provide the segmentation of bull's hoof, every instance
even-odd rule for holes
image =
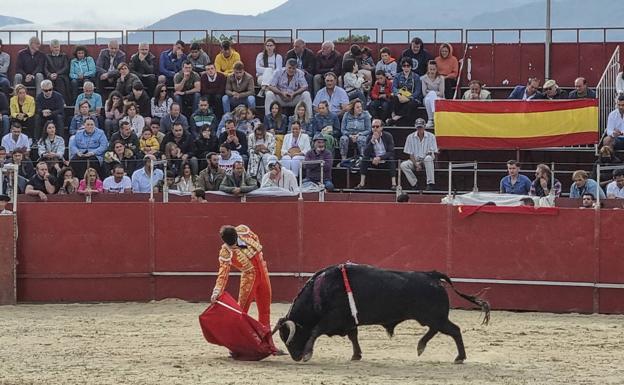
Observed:
[[[351,361],[358,361],[362,359],[362,358],[361,354],[358,355],[354,354],[353,356],[352,354]]]
[[[465,359],[466,358],[457,358],[454,360],[454,364],[463,364]]]
[[[311,350],[311,352],[305,353],[303,356],[303,357],[302,361],[305,362],[309,361],[312,357],[313,353]]]

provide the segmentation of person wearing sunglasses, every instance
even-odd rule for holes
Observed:
[[[37,130],[47,121],[52,121],[56,124],[57,135],[63,136],[64,132],[64,108],[65,102],[62,94],[54,90],[52,81],[48,79],[42,81],[41,86],[42,93],[36,96],[36,109],[37,113],[35,126]],[[38,133],[35,131],[35,137],[39,137]]]

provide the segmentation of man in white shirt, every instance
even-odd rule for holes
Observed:
[[[132,193],[132,181],[127,175],[126,177],[124,167],[120,164],[116,164],[113,169],[112,175],[104,179],[103,184],[103,188],[105,193]]]
[[[144,158],[144,167],[139,169],[134,172],[131,179],[132,181],[132,193],[150,193],[155,186],[161,181],[163,180],[163,171],[154,167],[153,178],[151,174],[151,162],[157,159],[152,155],[146,155]]]
[[[614,181],[610,182],[607,186],[607,199],[624,199],[624,169],[615,169],[613,175]]]
[[[5,135],[2,139],[1,144],[5,149],[8,155],[12,155],[13,152],[17,149],[23,149],[27,155],[30,151],[30,140],[27,135],[22,133],[22,125],[18,121],[14,121],[11,125],[11,132]]]
[[[405,143],[404,152],[410,156],[410,159],[400,163],[400,167],[407,178],[412,188],[416,186],[417,182],[415,171],[421,171],[424,165],[427,182],[426,191],[432,191],[435,185],[434,164],[435,157],[438,152],[436,138],[432,133],[425,131],[425,127],[426,123],[424,119],[420,118],[415,121],[416,131],[408,136]]]
[[[606,134],[602,145],[608,146],[615,150],[624,150],[624,95],[619,95],[617,99],[617,109],[613,110],[608,116]]]
[[[226,175],[231,175],[234,165],[234,163],[238,161],[243,162],[242,157],[237,153],[239,152],[234,152],[230,149],[226,143],[222,143],[219,150],[220,154],[218,161],[218,166],[225,171]]]
[[[282,167],[280,163],[274,155],[268,160],[267,164],[269,172],[265,173],[262,179],[261,188],[273,187],[277,187],[285,189],[291,192],[298,192],[299,190],[297,180],[293,172]]]

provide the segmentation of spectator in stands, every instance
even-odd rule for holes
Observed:
[[[524,195],[528,195],[530,191],[531,187],[531,180],[526,176],[520,173],[520,163],[515,160],[509,160],[507,163],[507,167],[508,175],[502,178],[500,182],[500,187],[499,189],[500,193],[509,194]]]
[[[93,91],[93,83],[96,79],[96,65],[94,59],[88,55],[87,47],[79,45],[74,48],[73,57],[70,62],[70,70],[69,75],[72,91],[72,99],[76,98],[77,95],[81,86],[86,89],[85,83],[90,82]]]
[[[436,138],[433,134],[425,130],[426,123],[423,118],[417,118],[415,124],[417,131],[407,137],[404,149],[404,153],[408,155],[410,159],[400,163],[400,168],[405,175],[412,188],[415,188],[417,184],[417,178],[414,171],[421,171],[424,167],[426,175],[426,191],[432,191],[435,187],[435,174],[434,163],[438,150]]]
[[[158,118],[162,120],[169,112],[173,103],[173,99],[168,95],[167,87],[164,83],[160,83],[155,86],[154,92],[154,96],[152,97],[150,102],[151,116]]]
[[[296,59],[288,59],[286,63],[286,67],[275,72],[265,98],[265,111],[269,111],[272,102],[277,101],[282,107],[287,106],[294,106],[301,101],[305,102],[309,109],[309,114],[312,114],[311,105],[312,107],[312,101],[308,87],[308,83],[305,78],[304,72],[297,68],[297,63]]]
[[[310,182],[321,185],[322,184],[326,190],[330,192],[334,190],[334,186],[332,182],[332,173],[333,157],[332,153],[325,148],[325,139],[323,135],[317,134],[313,139],[313,149],[307,152],[305,158],[305,162],[318,162],[323,161],[323,164],[317,163],[308,163],[304,164],[305,174],[304,184]]]
[[[195,140],[195,149],[194,153],[198,160],[199,164],[199,169],[202,169],[206,167],[207,154],[218,152],[219,142],[218,144],[218,139],[213,129],[210,125],[205,124],[199,127],[199,138]]]
[[[128,65],[124,61],[117,66],[117,71],[118,75],[117,77],[115,90],[121,93],[125,98],[132,94],[132,90],[135,83],[139,83],[141,82],[138,76],[130,72]]]
[[[10,159],[7,159],[7,152],[5,147],[1,145],[0,146],[0,168],[4,167],[5,164],[9,164],[10,163]]]
[[[573,173],[572,178],[574,182],[570,188],[570,198],[581,198],[585,192],[589,192],[595,195],[597,190],[601,199],[605,199],[604,191],[600,188],[595,180],[589,178],[589,176],[587,172],[583,170],[577,170]]]
[[[216,55],[215,62],[215,67],[218,72],[223,73],[226,77],[232,74],[234,70],[234,64],[240,61],[240,54],[235,50],[231,46],[231,41],[226,40],[221,43],[221,49],[220,53]]]
[[[387,78],[384,70],[380,69],[376,71],[376,80],[372,88],[370,96],[370,102],[367,107],[367,109],[373,118],[378,118],[385,122],[391,115],[391,110],[392,106],[391,102],[392,98],[392,78]]]
[[[190,47],[189,55],[188,55],[187,59],[191,62],[193,71],[199,74],[200,76],[204,74],[206,70],[205,68],[211,61],[207,53],[203,51],[199,43],[193,42]]]
[[[214,134],[216,133],[217,120],[215,114],[210,108],[209,103],[207,98],[202,96],[199,101],[198,108],[191,116],[190,123],[191,130],[194,136],[201,139],[201,134],[207,127]],[[207,152],[212,151],[217,151],[217,148],[211,150],[207,150]],[[197,157],[200,159],[204,159],[203,155]],[[216,140],[216,136],[212,135],[212,137]]]
[[[15,85],[23,84],[27,86],[34,86],[36,89],[36,95],[39,95],[41,91],[40,84],[44,77],[46,57],[39,49],[41,44],[39,38],[34,36],[29,39],[28,47],[19,51],[17,55],[15,71],[14,84]]]
[[[55,186],[56,180],[48,171],[47,164],[44,162],[38,162],[36,166],[36,173],[28,182],[26,186],[25,195],[38,196],[41,201],[47,201],[47,194],[55,194]]]
[[[245,118],[241,120],[237,123],[237,130],[241,131],[248,135],[252,134],[258,125],[262,124],[262,122],[256,115],[255,109],[251,108],[247,108],[246,111]]]
[[[150,99],[147,93],[145,92],[143,84],[139,80],[133,84],[131,92],[126,99],[127,102],[134,102],[137,106],[138,112],[144,118],[146,126],[149,126],[151,122],[151,108]]]
[[[174,99],[181,107],[185,107],[185,111],[187,111],[187,115],[191,115],[193,111],[197,110],[200,96],[201,87],[200,76],[192,70],[192,66],[191,62],[187,60],[183,64],[182,70],[175,75],[174,80]]]
[[[8,78],[8,71],[10,64],[11,59],[9,54],[3,51],[3,43],[1,38],[0,40],[0,93],[7,94],[9,90],[10,86],[10,82]]]
[[[183,62],[186,61],[187,55],[184,53],[185,43],[179,39],[173,46],[172,48],[164,51],[160,54],[159,67],[160,75],[158,79],[158,83],[164,83],[170,86],[173,85],[174,76],[181,71]]]
[[[98,89],[102,91],[106,87],[115,86],[120,75],[119,70],[119,65],[126,62],[126,54],[119,48],[119,44],[117,40],[110,40],[107,47],[101,50],[96,61],[97,74],[99,81]]]
[[[174,102],[171,106],[168,114],[165,115],[160,121],[160,127],[161,131],[165,134],[169,133],[174,124],[180,123],[185,130],[188,130],[189,126],[186,116],[182,115],[181,112],[180,104]]]
[[[365,91],[370,90],[371,83],[366,80],[363,75],[359,73],[359,67],[354,59],[348,59],[343,62],[343,85],[350,101],[356,99],[358,99],[364,102],[366,101]]]
[[[168,190],[177,190],[177,185],[175,184],[176,176],[177,175],[172,169],[168,169],[166,172],[165,179],[158,184],[157,188],[161,191],[165,192],[165,184],[167,189]]]
[[[92,119],[96,123],[96,127],[98,126],[97,122],[97,118],[89,112],[90,105],[87,99],[79,103],[78,110],[78,114],[73,116],[69,128],[69,132],[70,136],[75,135],[77,131],[82,129],[84,125],[85,119]]]
[[[77,192],[82,195],[91,196],[103,192],[103,184],[99,177],[98,172],[93,168],[89,166],[86,171],[83,178],[80,182]]]
[[[224,114],[217,127],[217,135],[221,135],[225,130],[225,123],[229,120],[233,120],[237,129],[241,130],[246,132],[246,127],[243,129],[244,122],[247,118],[247,107],[244,105],[237,105],[232,112]]]
[[[619,95],[617,99],[617,108],[610,112],[607,119],[607,126],[605,131],[606,135],[603,141],[603,145],[611,147],[612,150],[618,151],[624,149],[624,95]]]
[[[267,132],[266,127],[261,124],[256,127],[252,133],[248,134],[249,159],[248,170],[249,175],[260,181],[267,170],[267,165],[269,157],[274,156],[275,150],[275,139],[271,133]]]
[[[133,102],[129,102],[124,105],[124,115],[120,122],[128,121],[131,126],[133,130],[137,137],[141,135],[143,129],[146,125],[145,119],[139,114],[137,105]]]
[[[302,128],[299,120],[296,120],[291,123],[291,132],[285,135],[281,151],[281,165],[286,169],[290,170],[296,176],[298,177],[301,163],[305,158],[305,154],[311,150],[311,145],[310,147],[311,140],[309,136]]]
[[[325,138],[325,146],[328,151],[333,152],[336,147],[336,140],[340,138],[341,134],[341,125],[340,120],[337,114],[330,111],[329,102],[327,101],[320,101],[317,107],[317,112],[314,117],[312,122],[314,129],[314,137],[320,134]]]
[[[27,152],[21,148],[19,148],[14,150],[11,163],[18,167],[18,174],[26,179],[30,179],[34,175],[35,171],[32,162],[26,156]]]
[[[306,48],[306,42],[302,39],[296,39],[293,44],[293,48],[287,52],[286,57],[287,64],[290,59],[295,59],[295,68],[296,68],[302,71],[307,85],[313,84],[313,77],[316,64],[315,55],[310,49]]]
[[[125,148],[126,152],[124,155],[124,158],[134,158],[135,156],[139,156],[140,144],[138,136],[133,129],[130,121],[126,120],[120,120],[120,127],[119,131],[112,135],[110,142],[111,142],[111,146],[108,150],[114,150],[114,146],[115,142],[120,141],[122,142]],[[130,150],[129,154],[127,151]]]
[[[6,208],[9,203],[11,199],[10,196],[4,194],[0,194],[0,215],[11,215],[14,213],[11,211],[6,209]]]
[[[5,93],[0,90],[0,118],[2,126],[1,125],[0,135],[4,135],[9,132],[10,124],[10,113],[9,102]]]
[[[202,189],[197,189],[191,192],[191,202],[194,203],[206,203],[207,201],[205,198],[205,191]]]
[[[491,100],[491,93],[483,88],[483,83],[478,80],[471,80],[469,84],[469,88],[463,95],[462,100]]]
[[[337,85],[337,81],[338,79],[336,74],[332,72],[329,72],[324,75],[325,81],[325,87],[319,90],[316,95],[312,104],[315,110],[318,110],[319,104],[323,101],[329,102],[328,103],[330,111],[335,114],[341,116],[349,109],[349,97],[345,90]]]
[[[364,46],[361,50],[361,60],[357,63],[360,70],[368,71],[368,80],[371,81],[372,79],[372,75],[375,70],[375,63],[372,57],[372,50],[368,47]]]
[[[201,77],[201,95],[207,98],[210,106],[212,107],[216,114],[218,119],[223,118],[222,98],[225,93],[225,89],[227,77],[223,73],[217,72],[214,64],[208,64],[206,67],[206,71]]]
[[[391,118],[387,123],[409,125],[413,124],[416,116],[417,110],[422,104],[422,83],[418,74],[412,70],[412,62],[417,59],[411,59],[404,56],[401,60],[401,72],[397,73],[393,81],[393,110]]]
[[[349,167],[348,154],[349,147],[356,145],[357,149],[356,158],[362,158],[363,156],[367,137],[371,132],[371,117],[368,111],[364,110],[362,100],[356,99],[350,103],[349,111],[343,116],[341,125],[340,152],[342,160],[341,167]]]
[[[350,60],[354,60],[358,68],[358,75],[360,76],[370,83],[372,83],[372,74],[371,72],[374,68],[374,64],[371,60],[366,66],[366,68],[363,68],[364,64],[363,63],[364,50],[357,44],[352,44],[349,50],[343,56],[342,62],[343,70],[343,80],[346,73],[344,70],[345,63]],[[345,89],[347,88],[345,84]],[[370,49],[369,54],[370,56]]]
[[[261,89],[258,94],[259,97],[263,97],[272,78],[275,70],[283,68],[283,59],[281,55],[275,52],[276,48],[276,43],[274,39],[270,38],[265,41],[263,52],[258,53],[255,60],[257,83],[261,85]]]
[[[122,165],[126,172],[130,175],[138,168],[139,152],[133,149],[134,143],[134,137],[126,138],[129,142],[124,142],[124,138],[120,138],[112,139],[112,150],[105,153],[103,165],[103,175],[110,175],[116,165]],[[127,131],[129,131],[131,136],[135,136],[134,135],[128,125]]]
[[[64,102],[71,103],[72,99],[70,82],[69,77],[70,62],[68,57],[61,49],[59,41],[54,39],[50,41],[50,53],[46,55],[46,60],[44,69],[46,78],[52,81],[54,90],[58,92],[62,95]]]
[[[104,179],[103,184],[103,193],[123,193],[127,194],[132,192],[132,182],[130,178],[125,173],[125,168],[120,164],[116,164],[112,170],[112,174]]]
[[[575,79],[574,86],[575,89],[568,94],[568,99],[596,99],[596,93],[587,86],[587,82],[585,78],[581,77]]]
[[[160,148],[160,142],[156,138],[153,133],[151,127],[144,127],[141,136],[139,140],[139,150],[144,154],[157,155]]]
[[[616,92],[618,96],[624,94],[624,71],[620,72],[619,72],[616,78]],[[1,40],[0,42],[0,51],[1,49]],[[1,80],[1,76],[0,74],[0,78]],[[1,63],[1,58],[0,61]]]
[[[75,105],[74,114],[79,114],[79,106],[83,100],[89,101],[89,112],[99,118],[103,105],[103,100],[100,94],[95,92],[95,88],[93,83],[89,81],[85,81],[83,87],[84,92],[80,94],[76,97]]]
[[[235,160],[231,174],[226,174],[222,182],[219,187],[220,191],[228,193],[238,197],[242,194],[245,194],[258,188],[257,180],[246,173],[243,162]]]
[[[39,156],[39,161],[46,161],[48,165],[48,169],[54,173],[60,170],[60,163],[64,161],[65,146],[65,142],[62,136],[57,135],[57,127],[53,121],[47,121],[43,128],[43,134],[37,143],[38,154]]]
[[[587,192],[582,195],[582,203],[580,207],[578,208],[585,209],[591,209],[596,208],[596,203],[595,197],[593,193]],[[602,207],[602,203],[601,201],[601,205]]]
[[[283,168],[279,160],[274,156],[272,156],[268,161],[268,172],[263,176],[260,188],[278,187],[293,192],[298,192],[299,188],[295,174],[287,168]]]
[[[11,123],[10,132],[2,137],[1,145],[5,149],[7,153],[10,157],[15,150],[20,149],[26,152],[30,151],[30,140],[28,136],[22,132],[22,125],[19,121],[15,120]]]
[[[402,52],[401,58],[400,62],[403,63],[403,58],[409,59],[410,63],[410,70],[417,74],[417,75],[422,76],[426,73],[427,69],[427,65],[429,61],[434,59],[430,53],[424,49],[424,44],[422,40],[418,37],[414,37],[411,41],[409,48]]]
[[[607,185],[607,198],[612,199],[624,199],[624,169],[617,169],[613,171],[613,181]]]
[[[137,75],[148,91],[153,91],[157,81],[155,69],[155,57],[149,50],[149,44],[145,43],[139,43],[138,48],[138,52],[132,55],[130,59],[129,66],[130,70],[133,74]]]
[[[375,69],[376,74],[380,71],[384,72],[384,76],[389,80],[392,80],[397,72],[397,64],[395,59],[391,56],[391,52],[389,48],[383,47],[380,51],[380,59],[377,63]]]
[[[219,165],[220,155],[214,152],[206,154],[207,167],[200,172],[199,174],[197,183],[199,188],[203,191],[218,191],[222,180],[225,176],[225,172]],[[228,153],[230,158],[232,157],[232,153],[227,147],[223,147],[224,151]],[[239,156],[238,159],[243,160]],[[227,162],[226,158],[223,162]]]
[[[308,113],[308,109],[304,102],[299,102],[295,107],[294,111],[294,115],[289,117],[289,122],[287,132],[291,132],[291,127],[292,123],[296,121],[299,123],[300,127],[303,132],[307,133],[310,138],[314,136],[314,125],[312,121],[312,117]]]
[[[19,122],[22,126],[26,134],[31,138],[35,137],[35,118],[36,106],[35,99],[27,93],[26,86],[19,84],[15,86],[14,93],[10,100],[10,114],[12,119]]]
[[[143,158],[144,162],[144,167],[138,169],[132,173],[131,182],[132,180],[132,193],[149,193],[153,190],[158,193],[158,188],[156,187],[163,179],[163,171],[157,168],[154,168],[152,173],[151,165],[153,161],[157,161],[155,157],[151,155],[147,155]]]
[[[608,146],[602,146],[602,148],[600,149],[598,158],[593,165],[592,172],[590,178],[595,180],[600,183],[601,188],[606,188],[609,183],[613,180],[611,173],[603,171],[601,171],[599,180],[598,181],[597,169],[599,164],[601,168],[609,166],[616,166],[622,163],[620,159],[614,154],[614,150]]]
[[[71,167],[65,167],[60,170],[56,178],[55,188],[57,194],[62,195],[72,194],[76,193],[80,183],[78,178],[74,176],[74,172]]]
[[[272,133],[275,138],[276,142],[276,152],[281,150],[284,136],[288,131],[288,118],[282,113],[282,109],[280,105],[277,101],[273,101],[270,106],[270,110],[265,116],[263,124],[267,129],[268,132]]]
[[[444,43],[440,45],[439,54],[435,59],[439,75],[444,76],[444,94],[443,98],[448,99],[453,99],[455,88],[457,84],[457,79],[459,71],[459,64],[457,59],[453,54],[453,47],[448,43]],[[427,94],[424,91],[423,94]]]
[[[322,43],[321,48],[316,54],[314,75],[313,80],[314,92],[315,96],[321,88],[325,86],[324,79],[325,74],[332,72],[335,74],[340,74],[342,67],[342,56],[339,52],[335,50],[335,46],[333,42],[328,40]]]
[[[542,92],[541,96],[543,99],[552,100],[568,99],[568,96],[565,91],[560,88],[559,87],[554,79],[550,79],[545,82],[542,88]]]
[[[183,164],[188,162],[191,166],[195,176],[198,172],[198,164],[197,159],[194,155],[194,139],[183,126],[180,122],[175,122],[170,133],[166,134],[161,144],[160,151],[164,152],[168,143],[175,143],[180,150],[180,158]]]
[[[424,102],[427,112],[428,120],[426,128],[434,128],[435,100],[444,99],[445,95],[445,78],[439,74],[436,62],[434,61],[430,61],[427,67],[427,73],[421,77],[422,87],[422,93],[424,96]]]
[[[529,195],[533,196],[542,197],[546,197],[550,195],[557,197],[559,197],[561,192],[561,182],[558,180],[553,178],[551,169],[547,165],[543,164],[538,164],[535,175],[537,175],[535,179],[532,183],[531,188]]]
[[[515,87],[507,99],[526,100],[536,100],[542,98],[539,88],[540,80],[533,77],[528,79],[526,86],[521,86],[519,85]]]
[[[36,97],[36,105],[37,117],[35,125],[37,129],[43,125],[47,121],[53,121],[56,125],[59,135],[63,136],[64,132],[65,117],[64,114],[64,107],[65,103],[62,95],[58,92],[54,90],[52,81],[48,79],[42,81],[41,85],[42,93]]]
[[[241,104],[245,105],[251,109],[255,109],[255,85],[253,76],[245,71],[243,63],[239,61],[233,64],[233,72],[227,78],[226,83],[225,94],[222,98],[223,110],[226,113],[231,111],[232,106],[237,106]]]
[[[178,191],[185,193],[190,193],[198,188],[197,175],[192,173],[192,170],[190,164],[186,163],[182,166],[181,174],[176,178],[175,183]]]
[[[86,118],[84,122],[84,129],[78,131],[75,135],[74,140],[70,142],[70,153],[74,154],[71,159],[71,166],[75,171],[77,175],[83,175],[87,167],[93,167],[101,173],[100,165],[103,159],[104,154],[108,146],[108,142],[105,136],[104,131],[96,127],[95,120],[91,118]]]
[[[227,175],[231,174],[233,169],[234,163],[238,161],[243,162],[243,158],[239,154],[237,151],[231,151],[230,146],[225,143],[221,143],[219,149],[220,154],[218,160],[218,165],[220,169],[224,170],[224,173]]]
[[[150,127],[155,138],[161,143],[163,138],[164,138],[164,133],[160,131],[160,119],[158,118],[153,118],[150,123]]]
[[[383,130],[383,124],[381,119],[374,119],[372,122],[372,132],[366,137],[366,144],[362,161],[360,164],[360,180],[359,184],[355,186],[355,190],[365,188],[367,171],[370,167],[388,169],[391,179],[391,189],[395,191],[397,187],[396,172],[397,165],[395,161],[394,152],[394,140],[391,134]]]

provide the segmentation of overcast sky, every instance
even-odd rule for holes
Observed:
[[[212,0],[199,1],[195,0],[101,0],[80,2],[75,0],[36,1],[32,0],[0,0],[0,15],[17,17],[33,21],[36,25],[55,25],[64,24],[67,28],[98,29],[108,28],[115,29],[132,29],[145,26],[178,12],[191,9],[203,9],[220,13],[254,15],[271,9],[286,2],[286,0],[238,0],[234,1]]]

